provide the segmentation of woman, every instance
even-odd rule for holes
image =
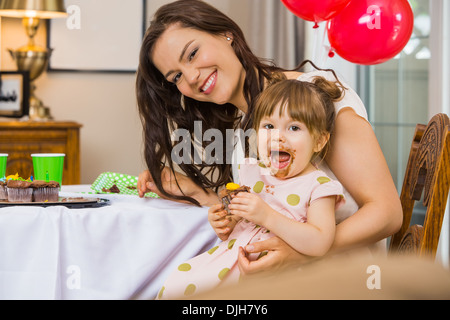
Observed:
[[[289,79],[311,80],[311,76],[318,75],[334,80],[334,73],[324,71],[307,73],[283,70],[255,57],[249,48],[240,29],[233,21],[211,6],[199,0],[182,0],[168,4],[158,10],[146,34],[141,48],[140,63],[137,75],[137,97],[139,110],[144,129],[145,149],[145,159],[149,169],[139,176],[138,186],[140,195],[150,191],[155,192],[162,197],[179,201],[188,201],[197,205],[210,206],[209,212],[210,222],[216,230],[226,224],[222,215],[216,192],[218,188],[233,179],[231,165],[225,161],[197,164],[186,162],[179,164],[181,173],[174,170],[172,159],[175,144],[171,138],[171,132],[176,129],[184,129],[191,134],[189,149],[192,155],[196,152],[194,132],[195,121],[201,121],[202,133],[211,128],[219,129],[225,138],[227,129],[250,128],[255,98],[271,81],[282,73]],[[355,201],[355,208],[347,206],[337,219],[336,238],[330,252],[334,253],[360,246],[370,245],[393,234],[401,225],[402,213],[398,195],[382,153],[370,124],[366,119],[365,109],[354,91],[348,88],[343,99],[336,106],[336,116],[335,132],[325,159],[329,168]],[[247,274],[288,265],[304,258],[280,239],[275,237],[266,241],[253,244],[240,251],[239,266],[242,273]],[[262,252],[266,250],[270,252],[258,261],[250,262],[246,257],[246,253]],[[226,147],[226,139],[223,139],[223,151]],[[230,231],[223,228],[223,235]],[[202,142],[204,148],[208,142]]]

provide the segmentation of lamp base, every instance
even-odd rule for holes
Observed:
[[[31,84],[30,89],[30,99],[29,116],[31,120],[40,121],[53,120],[49,108],[44,106],[43,102],[33,94],[35,90],[34,80],[40,76],[47,66],[49,58],[53,50],[33,45],[28,45],[22,47],[17,50],[8,50],[15,61],[19,70],[24,71],[29,71]]]
[[[32,94],[30,98],[29,119],[35,121],[44,121],[53,120],[49,107],[44,106],[43,102],[33,94]]]

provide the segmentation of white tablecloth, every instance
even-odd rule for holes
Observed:
[[[110,199],[110,205],[98,208],[70,209],[63,206],[42,207],[34,206],[19,206],[0,208],[0,299],[127,299],[140,292],[139,299],[153,299],[169,273],[182,262],[191,257],[212,247],[217,239],[207,220],[207,209],[151,198],[141,199],[135,196],[119,195],[89,195],[81,192],[82,197],[97,197]],[[60,196],[80,196],[80,192],[90,191],[88,184],[78,186],[63,186]]]

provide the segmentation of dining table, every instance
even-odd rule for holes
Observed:
[[[0,300],[103,300],[154,299],[165,280],[174,269],[188,259],[213,247],[219,241],[207,218],[208,208],[151,197],[140,198],[136,195],[109,193],[99,194],[92,190],[91,185],[62,185],[59,194],[61,200],[57,203],[35,204],[0,203]]]

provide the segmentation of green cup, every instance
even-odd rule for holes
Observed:
[[[31,155],[33,162],[34,180],[53,181],[59,182],[60,186],[62,185],[62,180],[65,154],[53,153],[36,153]]]
[[[6,169],[7,161],[8,154],[0,153],[0,179],[4,178],[6,173]]]

